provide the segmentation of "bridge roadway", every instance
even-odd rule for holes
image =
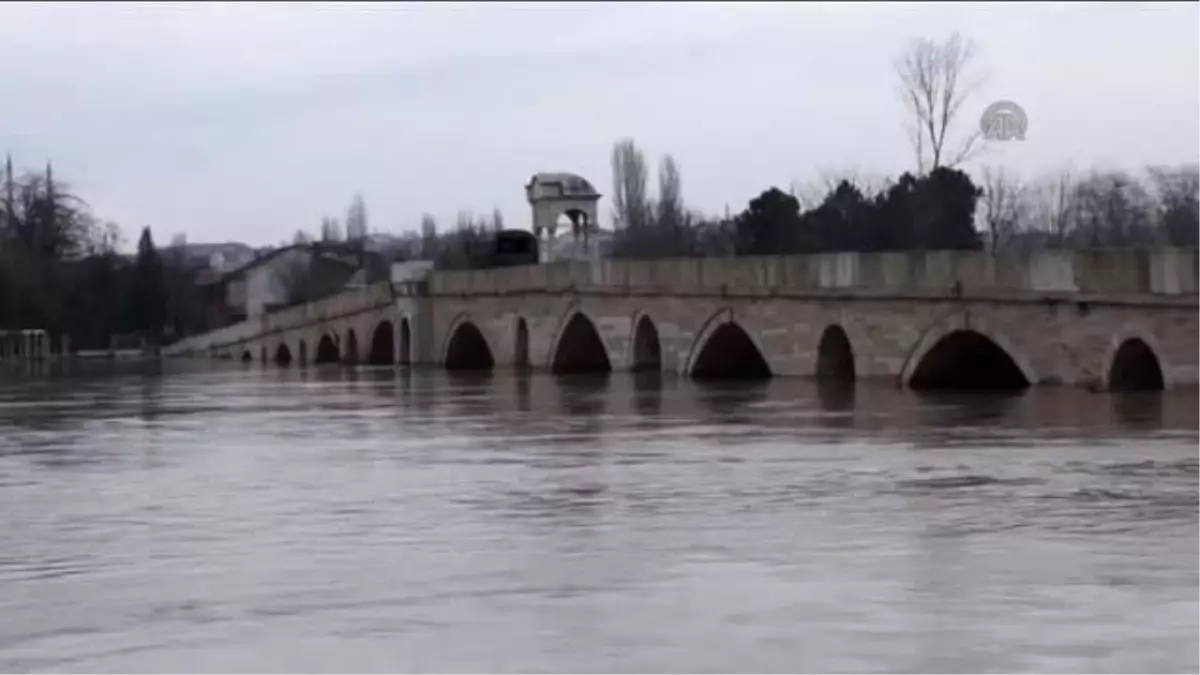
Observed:
[[[694,376],[817,376],[838,379],[887,378],[911,387],[1008,386],[1063,384],[1099,389],[1196,386],[1198,379],[1197,249],[1050,251],[1022,255],[950,251],[828,254],[805,256],[636,261],[570,262],[493,270],[432,272],[420,280],[377,284],[182,340],[163,351],[168,356],[201,355],[297,365],[336,363],[420,364],[462,369],[527,367],[561,373],[615,370],[659,370]]]

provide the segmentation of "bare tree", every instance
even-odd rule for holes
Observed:
[[[459,210],[456,215],[456,227],[457,231],[476,230],[476,220],[471,212],[464,210]]]
[[[975,87],[975,83],[967,81],[965,77],[975,55],[974,45],[970,40],[955,33],[941,43],[928,39],[916,39],[896,62],[896,69],[900,82],[903,99],[910,113],[909,132],[916,156],[918,173],[923,174],[943,166],[952,167],[965,161],[982,148],[982,134],[976,129],[957,144],[950,141],[950,132],[965,100]]]
[[[349,241],[359,241],[365,239],[368,233],[368,223],[367,210],[364,199],[361,194],[355,194],[350,203],[347,209],[346,218],[346,236]]]
[[[315,299],[312,269],[312,256],[308,250],[296,249],[281,254],[278,261],[272,266],[279,285],[282,291],[284,304],[288,306],[305,302]]]
[[[657,203],[656,214],[658,225],[668,229],[677,227],[682,224],[684,217],[684,208],[682,200],[682,190],[680,173],[672,156],[668,154],[662,158],[659,169],[658,180],[658,188],[659,194]]]
[[[1195,165],[1187,165],[1179,167],[1148,167],[1148,173],[1155,192],[1157,226],[1163,234],[1165,240],[1175,246],[1196,246],[1200,241],[1200,168]]]
[[[341,229],[337,219],[330,217],[323,217],[321,223],[321,233],[320,237],[322,242],[329,242],[340,241],[342,238]]]
[[[436,219],[430,214],[426,213],[422,215],[420,228],[421,232],[421,239],[420,254],[422,259],[429,260],[433,260],[437,257],[439,245]]]
[[[294,234],[292,240],[292,244],[297,245],[306,245],[312,243],[312,237],[302,229],[298,229]]]
[[[501,211],[498,207],[494,207],[492,214],[491,225],[494,230],[497,231],[503,230],[505,226],[504,219]]]
[[[437,250],[431,259],[435,261],[437,267],[443,269],[469,269],[478,266],[488,259],[492,253],[493,235],[490,231],[488,217],[477,217],[469,211],[462,210],[456,214],[456,229],[437,239]]]
[[[982,173],[982,191],[979,214],[988,235],[988,244],[991,251],[995,252],[1004,248],[1025,225],[1028,202],[1025,197],[1026,188],[1016,176],[1009,174],[1002,168],[984,167]]]
[[[1074,207],[1071,228],[1079,244],[1090,246],[1120,246],[1159,244],[1158,236],[1153,227],[1154,215],[1154,202],[1145,187],[1127,173],[1119,171],[1095,172],[1076,185],[1073,196]]]
[[[644,226],[648,223],[650,210],[647,194],[647,171],[644,157],[632,139],[627,138],[617,142],[613,148],[611,161],[614,190],[613,198],[614,208],[614,223],[617,228],[635,228]]]
[[[627,188],[624,202],[614,215],[618,226],[610,254],[623,258],[640,258],[670,255],[687,255],[693,248],[692,225],[696,218],[685,207],[682,195],[682,178],[677,164],[671,155],[665,155],[659,162],[658,177],[658,200],[652,200],[646,195],[644,179],[631,180],[646,171],[641,153],[628,141],[622,141],[614,151],[614,174],[625,177],[614,181],[618,189]]]
[[[1044,176],[1030,189],[1025,194],[1028,205],[1030,221],[1030,229],[1041,233],[1052,246],[1065,246],[1069,242],[1075,207],[1075,179],[1071,169],[1065,168]]]

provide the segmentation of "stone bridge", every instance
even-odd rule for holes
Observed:
[[[184,341],[167,350],[168,355],[199,353],[285,363],[366,362],[429,364],[454,369],[529,367],[559,373],[636,370],[667,371],[695,377],[746,376],[815,376],[841,380],[883,378],[914,387],[1008,387],[1061,384],[1101,388],[1158,388],[1198,384],[1197,250],[1165,249],[1152,251],[1120,250],[999,255],[944,251],[685,260],[573,262],[478,271],[432,272],[422,281],[360,289]]]
[[[407,286],[385,282],[347,291],[312,303],[289,308],[203,334],[185,338],[162,350],[165,356],[202,356],[287,365],[354,364],[362,362],[411,364],[411,359],[397,358],[400,353],[412,354],[412,312],[400,313],[404,298],[401,294]]]

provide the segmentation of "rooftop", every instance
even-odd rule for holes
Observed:
[[[588,180],[576,174],[565,172],[542,172],[532,176],[526,188],[527,195],[530,200],[549,198],[600,198],[599,194]]]

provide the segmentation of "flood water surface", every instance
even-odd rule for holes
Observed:
[[[669,378],[455,377],[436,372],[251,368],[0,376],[0,671],[46,671],[833,672],[1194,672],[1198,669],[1197,398],[1195,392],[1114,396],[1053,389],[1016,396],[918,396],[889,387],[825,388],[803,380],[715,388]]]

